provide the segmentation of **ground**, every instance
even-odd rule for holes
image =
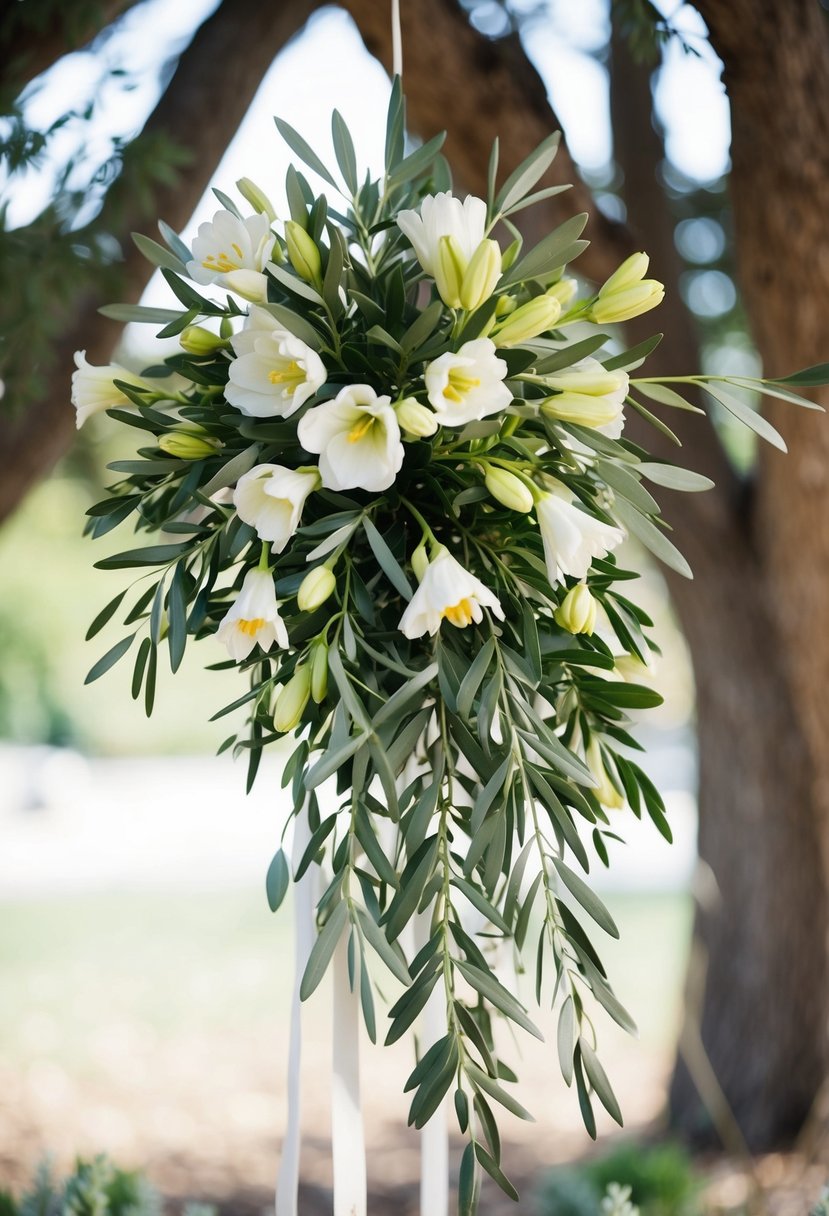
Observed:
[[[242,1216],[268,1207],[284,1121],[284,1060],[291,978],[289,913],[270,915],[258,888],[69,895],[8,901],[0,907],[0,974],[4,976],[0,1020],[0,1182],[18,1191],[38,1159],[50,1151],[63,1166],[77,1153],[108,1151],[121,1165],[141,1167],[168,1198],[210,1200]],[[622,996],[638,1017],[641,1038],[632,1041],[607,1023],[601,1028],[605,1054],[631,1133],[656,1136],[670,1066],[689,921],[686,896],[615,896],[611,901],[623,939],[607,956]],[[405,1044],[388,1050],[366,1044],[363,1060],[372,1216],[415,1214],[418,1136],[404,1126],[401,1087],[411,1060]],[[523,1191],[520,1214],[531,1213],[533,1187],[544,1168],[591,1151],[572,1097],[560,1080],[549,1049],[533,1042],[524,1052],[520,1098],[536,1114],[536,1124],[505,1127],[505,1164]],[[304,1070],[305,1126],[303,1216],[330,1211],[328,1120],[328,993],[323,987],[308,1006]],[[759,1164],[760,1177],[777,1192],[766,1209],[775,1216],[804,1216],[829,1172],[791,1159],[771,1158]],[[747,1197],[747,1185],[737,1166],[710,1162],[710,1211],[732,1211]],[[487,1216],[516,1212],[491,1187],[481,1210]],[[600,1124],[600,1147],[609,1146],[613,1124]]]

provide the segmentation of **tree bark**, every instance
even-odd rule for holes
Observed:
[[[300,29],[315,6],[310,0],[294,0],[291,4],[273,7],[250,0],[224,0],[215,14],[200,28],[181,57],[173,77],[145,127],[145,132],[163,133],[192,152],[191,164],[175,183],[157,190],[154,200],[158,213],[175,228],[182,228],[189,219],[216,166],[244,116],[267,69],[288,40]],[[0,485],[0,523],[7,518],[34,483],[45,474],[70,445],[75,417],[68,401],[74,350],[85,347],[91,363],[108,363],[120,337],[123,326],[103,318],[96,312],[101,300],[89,295],[78,301],[72,321],[55,345],[45,398],[17,418],[0,417],[0,445],[5,473]],[[124,251],[120,292],[123,302],[137,302],[154,270],[129,239],[129,233],[146,218],[128,207],[116,233]]]
[[[780,697],[765,707],[775,724],[773,778],[780,788],[776,814],[768,826],[788,853],[794,845],[802,854],[799,869],[791,875],[792,861],[773,855],[764,877],[775,890],[785,883],[795,904],[776,898],[766,913],[764,939],[776,953],[792,955],[792,975],[762,975],[768,985],[761,1009],[776,1005],[780,1022],[777,1038],[767,1038],[763,1049],[791,1060],[776,1084],[774,1069],[762,1069],[754,1101],[754,1144],[766,1148],[798,1130],[826,1072],[826,887],[818,872],[822,848],[825,874],[829,815],[829,648],[822,625],[829,599],[829,522],[819,505],[829,477],[829,427],[824,419],[783,402],[766,403],[763,411],[788,439],[789,456],[761,444],[750,529],[751,541],[765,579],[757,589],[771,617],[764,655],[780,663]],[[826,359],[829,306],[829,240],[819,202],[829,187],[829,35],[825,13],[807,0],[748,2],[744,0],[698,0],[715,48],[723,60],[732,116],[732,170],[730,182],[741,288],[766,375],[779,375]],[[782,744],[791,713],[809,753],[805,772],[791,766],[795,758]],[[708,1017],[711,1028],[724,1011],[712,1005]],[[829,393],[823,388],[817,398],[829,406]],[[723,997],[714,990],[711,1000],[720,1004]],[[716,824],[706,826],[716,842]],[[751,1076],[740,1084],[750,1092]],[[765,726],[758,713],[755,731]]]
[[[701,1029],[703,1042],[723,1092],[750,1146],[762,1149],[794,1133],[805,1119],[824,1068],[820,993],[825,983],[826,958],[820,933],[814,933],[814,916],[825,904],[812,798],[812,765],[803,737],[797,698],[781,658],[785,644],[769,606],[763,564],[748,535],[750,497],[741,489],[712,428],[695,416],[672,416],[684,445],[681,458],[714,478],[716,489],[684,503],[676,518],[676,540],[696,572],[693,584],[668,574],[673,599],[692,653],[697,692],[699,759],[699,853],[716,878],[717,895],[701,903],[694,932],[707,958]],[[611,98],[616,154],[622,168],[629,227],[644,235],[655,275],[666,282],[671,308],[659,310],[666,337],[649,361],[649,372],[698,370],[692,319],[679,300],[679,261],[673,241],[674,223],[658,175],[664,147],[653,125],[649,70],[634,64],[627,47],[614,40]],[[717,1136],[684,1061],[679,1058],[671,1089],[672,1124],[700,1142]],[[633,328],[640,339],[651,326],[647,315]],[[805,994],[792,1009],[788,993]],[[696,998],[685,1016],[695,1017]]]
[[[0,53],[3,59],[3,92],[11,89],[20,90],[65,54],[83,47],[124,12],[135,4],[138,0],[104,0],[88,20],[79,20],[70,3],[49,13],[46,28],[40,28],[43,18],[39,22],[31,4],[22,5],[19,0],[1,0],[0,5]]]

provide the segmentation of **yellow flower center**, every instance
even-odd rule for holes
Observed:
[[[280,368],[275,368],[269,372],[269,382],[275,385],[283,384],[296,386],[305,380],[305,371],[300,367],[296,361],[291,361]]]
[[[257,633],[261,630],[265,623],[264,617],[250,620],[240,619],[237,623],[237,628],[244,634],[249,637],[255,637]]]
[[[442,393],[446,399],[455,403],[462,403],[464,396],[474,388],[480,386],[480,379],[465,375],[459,368],[453,368],[448,374],[448,382]]]
[[[459,628],[467,627],[474,620],[473,609],[473,602],[471,598],[465,597],[456,604],[443,609],[442,616],[450,621],[450,623]]]
[[[348,439],[349,443],[357,443],[367,435],[378,420],[372,414],[364,414],[362,418],[352,426],[348,433]]]
[[[239,262],[232,261],[226,252],[222,251],[218,256],[218,258],[214,255],[208,255],[202,263],[203,267],[210,271],[224,273],[228,273],[240,269],[240,263],[243,258],[242,252],[238,245],[234,244],[231,247],[239,258]]]

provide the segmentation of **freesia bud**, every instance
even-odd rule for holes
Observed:
[[[208,355],[227,344],[222,337],[199,325],[189,325],[182,331],[179,338],[180,344],[186,352],[196,355]]]
[[[408,434],[421,438],[429,437],[436,432],[438,425],[436,414],[412,397],[407,397],[399,402],[395,407],[398,423],[401,429]]]
[[[460,295],[465,266],[463,251],[455,238],[451,236],[442,236],[439,241],[437,263],[435,267],[435,280],[440,296],[449,307],[458,308],[461,304]]]
[[[215,454],[222,446],[217,440],[182,431],[172,431],[161,436],[158,441],[158,446],[163,452],[182,460],[198,460]]]
[[[560,606],[555,611],[554,616],[557,623],[564,629],[573,634],[592,634],[595,627],[597,604],[586,583],[579,583],[566,594]]]
[[[561,305],[557,298],[543,295],[531,300],[515,310],[495,331],[494,339],[499,347],[513,346],[529,340],[551,329],[560,317]]]
[[[591,307],[588,316],[595,322],[601,324],[623,321],[641,314],[657,306],[664,297],[664,286],[658,280],[643,279],[649,265],[649,258],[644,252],[630,255],[600,288],[598,298]]]
[[[264,273],[243,269],[227,272],[223,277],[223,283],[227,288],[251,302],[256,303],[263,303],[267,301],[267,288],[268,280]]]
[[[299,223],[290,220],[285,223],[285,232],[288,255],[291,264],[301,278],[310,283],[318,285],[321,281],[321,257],[319,249],[311,237]]]
[[[328,678],[328,647],[325,641],[320,640],[314,648],[311,660],[311,697],[316,704],[320,704],[325,698],[327,692]]]
[[[300,721],[311,694],[311,665],[305,664],[296,669],[293,675],[278,696],[274,713],[274,729],[280,733],[286,733],[294,729]]]
[[[592,736],[586,751],[586,758],[588,766],[597,782],[597,788],[593,791],[600,803],[610,809],[620,809],[624,804],[624,797],[609,777],[602,758],[599,742],[597,736]]]
[[[275,210],[268,196],[249,178],[243,177],[236,182],[237,188],[242,196],[248,201],[255,211],[266,215],[272,224],[277,218]]]
[[[532,493],[527,485],[515,475],[507,470],[490,465],[485,476],[485,485],[492,496],[509,509],[525,513],[532,510],[534,501]]]
[[[426,539],[424,537],[413,553],[411,559],[412,568],[419,583],[423,580],[429,565],[429,559],[426,547]]]
[[[606,281],[600,290],[600,294],[604,295],[624,290],[643,280],[649,266],[649,256],[643,252],[638,252],[629,256]]]
[[[563,278],[548,288],[546,294],[559,300],[562,308],[566,307],[574,297],[577,291],[577,281],[573,278]]]
[[[474,253],[463,276],[460,293],[461,306],[468,311],[476,309],[491,296],[501,274],[501,250],[496,240],[488,239],[480,242]]]
[[[310,612],[315,610],[319,607],[329,598],[336,588],[336,579],[332,571],[327,566],[323,565],[310,570],[304,578],[299,588],[297,596],[298,607],[304,612]]]
[[[663,284],[655,280],[644,280],[623,291],[606,296],[600,295],[591,307],[589,314],[590,319],[599,324],[606,324],[624,321],[642,314],[659,305],[664,298],[665,293]]]

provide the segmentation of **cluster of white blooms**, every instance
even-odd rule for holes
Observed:
[[[318,466],[296,469],[261,463],[239,478],[232,497],[237,513],[275,553],[282,553],[299,527],[306,498],[316,490],[382,492],[392,487],[405,459],[404,436],[427,437],[443,428],[460,428],[506,411],[513,401],[506,362],[496,352],[551,329],[576,289],[568,279],[515,309],[489,327],[492,336],[479,336],[425,364],[421,379],[396,400],[364,383],[347,384],[332,396],[324,396],[329,373],[319,354],[272,313],[267,304],[267,265],[279,253],[268,213],[242,218],[222,209],[200,226],[186,270],[198,284],[217,284],[252,302],[242,328],[224,345],[229,361],[226,401],[252,418],[288,418],[321,395],[300,417],[296,435],[306,451],[318,456]],[[447,307],[475,310],[493,294],[502,273],[498,242],[487,237],[487,208],[483,200],[471,196],[462,201],[445,192],[424,198],[418,211],[400,211],[396,221]],[[604,556],[622,541],[624,533],[583,509],[564,485],[547,479],[543,488],[526,477],[491,465],[485,477],[488,490],[504,505],[521,512],[535,511],[551,585],[584,579],[594,558]],[[421,582],[399,625],[408,638],[437,633],[444,619],[459,628],[481,621],[484,608],[503,617],[498,598],[431,537],[431,556],[417,572]],[[629,376],[623,371],[608,371],[594,358],[583,358],[571,367],[542,378],[549,394],[536,407],[550,419],[578,423],[617,439],[622,431]],[[239,596],[217,632],[235,659],[246,657],[254,646],[288,645],[269,572],[249,572]],[[129,403],[115,382],[146,388],[145,382],[117,365],[91,367],[79,351],[72,389],[78,427],[93,413]],[[614,320],[657,304],[660,285],[644,279],[648,258],[634,254],[604,286],[591,308]],[[309,282],[319,276],[315,246],[305,232],[289,222],[286,228],[287,251]],[[595,611],[582,596],[558,617],[574,632],[592,629]],[[207,346],[220,341],[206,330],[186,340]],[[175,437],[165,449],[176,455],[181,448]]]

